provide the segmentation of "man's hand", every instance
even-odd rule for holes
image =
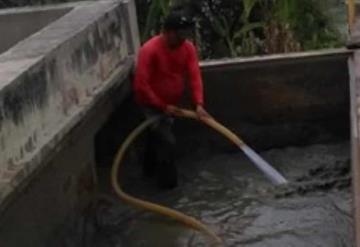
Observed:
[[[202,121],[208,118],[212,118],[208,112],[202,107],[204,106],[198,105],[197,104],[196,111],[197,115],[199,119],[200,120]]]
[[[181,117],[183,116],[182,111],[181,109],[173,105],[168,105],[166,108],[166,113],[171,115]]]

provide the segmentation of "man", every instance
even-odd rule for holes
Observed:
[[[187,75],[190,80],[190,86],[193,102],[195,106],[197,114],[200,120],[210,116],[203,107],[204,102],[203,95],[203,88],[196,50],[193,44],[185,38],[191,33],[194,22],[182,11],[177,10],[170,13],[165,19],[162,33],[149,40],[140,48],[133,87],[137,103],[143,108],[146,117],[151,117],[157,115],[164,115],[159,122],[150,128],[150,130],[143,168],[144,175],[156,175],[158,184],[162,188],[171,189],[177,186],[177,170],[174,164],[174,154],[175,138],[172,131],[173,116],[179,115],[179,109],[176,105],[180,102],[185,87],[184,80]]]

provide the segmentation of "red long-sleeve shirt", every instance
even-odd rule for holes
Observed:
[[[187,73],[190,80],[193,103],[203,105],[203,85],[200,72],[196,50],[193,44],[189,41],[185,41],[181,46],[176,49],[172,50],[168,47],[164,38],[162,35],[158,35],[146,42],[140,49],[137,63],[133,87],[137,102],[142,105],[155,107],[165,111],[167,105],[174,105],[178,104],[182,96],[185,87],[184,83],[184,79]]]

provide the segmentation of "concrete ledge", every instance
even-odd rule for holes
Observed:
[[[90,110],[100,97],[106,94],[114,84],[118,84],[122,81],[112,79],[122,74],[128,75],[131,66],[136,45],[128,43],[137,38],[131,36],[136,32],[128,33],[134,26],[126,17],[133,2],[112,0],[112,1],[85,2],[62,5],[72,7],[70,12],[33,35],[19,43],[0,56],[0,152],[0,209],[4,208],[4,202],[8,202],[10,194],[17,190],[30,175],[39,168],[46,164],[45,160],[58,148],[62,140],[69,132]],[[22,10],[12,10],[18,12]]]
[[[337,48],[335,49],[330,49],[314,51],[302,52],[298,52],[282,54],[277,54],[257,56],[250,57],[244,58],[234,58],[215,60],[211,60],[203,61],[200,63],[202,70],[208,70],[214,68],[228,67],[232,65],[237,66],[243,64],[247,66],[254,64],[261,64],[274,62],[277,63],[282,62],[291,63],[295,63],[299,60],[314,60],[323,59],[327,57],[335,57],[333,56],[342,57],[349,57],[352,53],[352,51],[345,48]]]

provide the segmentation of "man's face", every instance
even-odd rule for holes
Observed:
[[[169,46],[173,48],[176,48],[180,46],[184,43],[186,39],[191,38],[192,31],[190,30],[192,29],[182,29],[178,30],[170,31],[168,33],[168,38]]]

